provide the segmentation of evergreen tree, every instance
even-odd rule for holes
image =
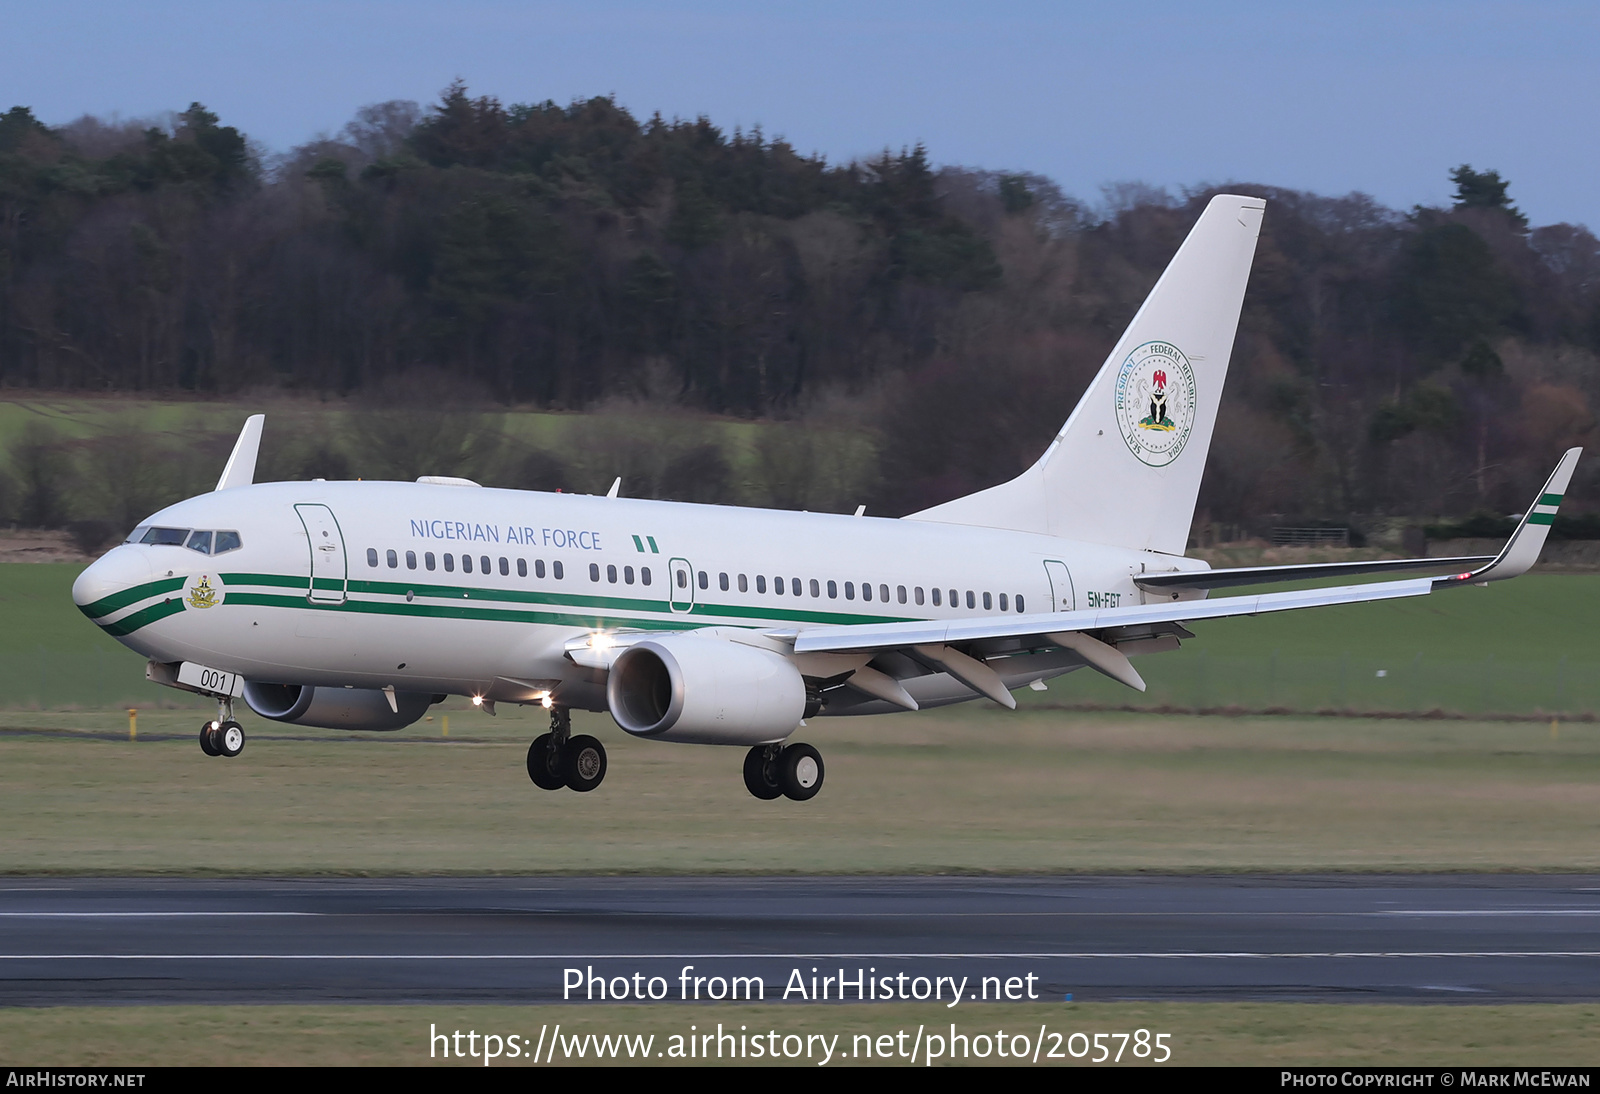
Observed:
[[[1462,164],[1450,172],[1451,181],[1455,183],[1454,208],[1459,209],[1485,208],[1501,210],[1524,230],[1528,227],[1527,217],[1511,204],[1508,194],[1509,180],[1503,180],[1496,169],[1478,173],[1467,164]]]

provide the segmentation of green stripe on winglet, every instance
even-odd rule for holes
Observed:
[[[1540,505],[1557,506],[1561,504],[1564,495],[1547,493],[1542,495],[1536,504]]]
[[[1537,513],[1533,513],[1528,516],[1526,523],[1536,525],[1543,525],[1547,526],[1552,524],[1555,514]]]

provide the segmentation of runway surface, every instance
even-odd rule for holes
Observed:
[[[624,977],[628,994],[707,997],[730,991],[733,977],[759,978],[767,1001],[838,995],[842,971],[847,1002],[866,992],[937,992],[946,1003],[961,983],[966,1002],[1006,994],[1054,1001],[1119,999],[1473,1002],[1584,1001],[1600,998],[1600,877],[1331,877],[1243,878],[531,878],[302,880],[0,879],[0,1005],[147,1003],[428,1002],[559,1003],[574,976],[585,983],[565,998],[582,1001],[603,978],[610,999]]]

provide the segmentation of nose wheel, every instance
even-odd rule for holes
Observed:
[[[218,696],[218,716],[202,726],[199,736],[200,747],[207,756],[235,757],[242,752],[245,744],[245,735],[242,727],[233,717],[231,698]]]
[[[233,720],[214,720],[204,724],[201,730],[199,740],[201,749],[206,755],[232,757],[239,755],[243,750],[245,743],[245,735],[241,725]]]

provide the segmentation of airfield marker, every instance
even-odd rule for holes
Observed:
[[[129,741],[136,741],[137,737],[137,708],[128,708],[129,722]]]

